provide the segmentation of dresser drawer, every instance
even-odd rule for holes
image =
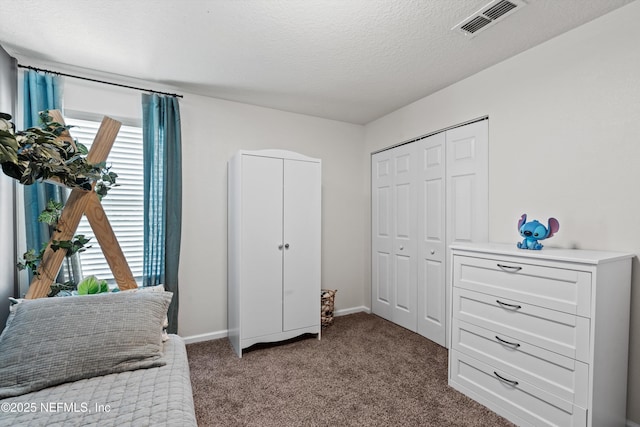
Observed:
[[[587,411],[583,408],[536,387],[518,377],[512,377],[487,364],[455,350],[451,350],[450,361],[449,384],[455,388],[469,395],[495,411],[515,421],[520,425],[576,427],[587,425]]]
[[[589,333],[590,323],[589,319],[557,311],[518,301],[471,291],[465,289],[453,288],[453,316],[459,320],[473,324],[543,348],[570,358],[575,358],[584,362],[588,362],[589,350]]]
[[[588,365],[586,364],[503,334],[499,334],[469,323],[454,319],[452,326],[452,348],[468,355],[480,361],[492,366],[509,375],[517,377],[541,389],[549,392],[563,399],[583,407],[587,407],[589,379]]]
[[[453,286],[526,302],[540,306],[586,317],[590,317],[591,272],[555,267],[551,263],[539,262],[535,265],[526,263],[514,258],[486,258],[455,255],[453,259]]]

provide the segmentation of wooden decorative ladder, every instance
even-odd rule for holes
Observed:
[[[71,193],[64,207],[56,228],[45,250],[42,260],[26,294],[27,299],[46,297],[49,293],[51,284],[55,281],[67,251],[61,248],[55,251],[51,248],[51,241],[56,240],[71,240],[75,233],[81,219],[85,214],[113,274],[119,288],[123,290],[136,288],[137,284],[134,278],[96,192],[72,187]],[[88,162],[94,164],[106,161],[121,126],[120,122],[105,116],[102,121],[87,157]],[[48,112],[54,121],[64,124],[64,120],[60,111],[52,110]],[[69,132],[65,132],[59,137],[72,141]]]

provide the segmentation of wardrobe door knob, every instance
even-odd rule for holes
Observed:
[[[286,243],[284,246],[285,249],[289,249],[290,246],[289,243]]]
[[[430,252],[431,255],[434,255],[435,254],[435,250],[432,249]]]

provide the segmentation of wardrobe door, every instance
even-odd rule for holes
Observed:
[[[244,155],[242,161],[242,261],[240,298],[242,306],[240,319],[243,339],[282,332],[282,250],[278,247],[282,244],[283,226],[282,218],[283,214],[283,159]]]
[[[321,275],[321,210],[321,163],[284,159],[284,212],[283,221],[284,225],[283,244],[284,261],[283,292],[283,331],[292,330],[317,325],[319,321],[319,307]]]
[[[446,344],[446,290],[445,284],[446,270],[446,238],[445,221],[446,213],[445,206],[446,194],[445,171],[445,136],[444,132],[423,139],[414,143],[417,147],[418,225],[418,283],[417,287],[418,307],[417,332],[422,335],[443,346]]]

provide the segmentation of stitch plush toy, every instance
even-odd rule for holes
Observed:
[[[559,223],[557,219],[553,218],[549,218],[547,229],[546,227],[536,220],[534,220],[526,223],[527,215],[523,214],[518,222],[518,229],[521,235],[524,239],[523,241],[517,243],[517,247],[523,249],[540,250],[544,246],[537,241],[542,240],[553,236],[559,229]]]

